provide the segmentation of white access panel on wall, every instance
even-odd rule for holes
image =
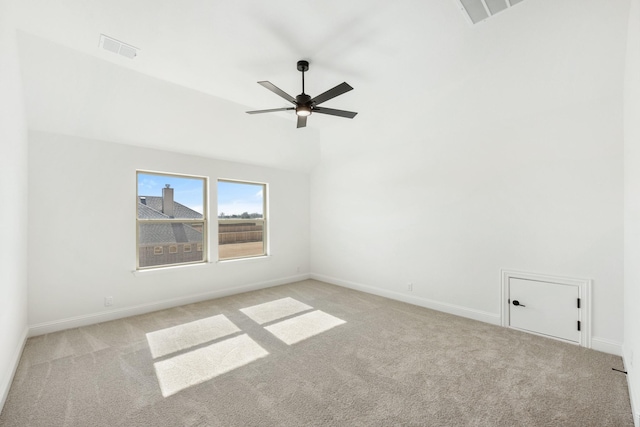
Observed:
[[[527,331],[559,338],[578,343],[580,339],[579,320],[579,310],[577,302],[579,298],[579,290],[577,286],[543,282],[513,278],[509,278],[509,285],[509,326]]]
[[[508,327],[573,343],[590,348],[590,300],[590,281],[581,279],[573,279],[510,271],[503,271],[502,278],[502,325]]]

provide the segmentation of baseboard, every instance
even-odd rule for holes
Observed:
[[[631,409],[635,427],[640,427],[640,407],[636,405],[635,406],[636,398],[634,390],[639,389],[640,384],[631,383],[635,377],[631,371],[631,364],[627,357],[629,353],[628,351],[623,351],[623,359],[624,369],[628,371],[627,378],[627,382],[629,395],[630,399]]]
[[[636,399],[635,401],[634,389],[633,385],[630,380],[631,376],[627,375],[627,381],[629,394],[630,398],[631,410],[634,422],[634,427],[640,427],[640,408],[635,405]],[[626,370],[628,366],[625,359],[624,365]]]
[[[7,372],[0,385],[0,412],[2,412],[11,387],[12,382],[19,364],[21,356],[25,346],[29,331],[28,327],[25,327],[22,335],[17,346],[14,351],[11,368]]]
[[[128,317],[174,307],[237,294],[305,280],[310,278],[310,274],[301,274],[297,275],[240,286],[236,286],[188,296],[164,300],[151,303],[138,305],[92,314],[77,316],[64,319],[36,324],[30,326],[28,336],[31,337],[64,330]]]
[[[500,315],[446,303],[436,301],[425,298],[409,295],[394,291],[374,287],[331,277],[315,273],[311,273],[311,278],[317,280],[336,285],[400,301],[419,306],[451,314],[496,325],[501,325]]]
[[[622,349],[622,343],[615,342],[607,339],[596,337],[591,337],[591,349],[615,355],[620,356],[623,354]]]

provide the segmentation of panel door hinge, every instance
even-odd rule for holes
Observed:
[[[580,331],[581,331],[581,322],[579,321],[577,321],[577,330]]]
[[[579,297],[577,300],[577,308],[580,309],[581,307],[581,300]]]

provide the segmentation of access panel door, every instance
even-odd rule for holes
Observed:
[[[580,326],[578,322],[580,318],[579,307],[579,286],[515,278],[511,277],[509,281],[509,323],[511,327],[579,343],[580,339]]]

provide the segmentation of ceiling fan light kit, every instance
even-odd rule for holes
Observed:
[[[309,116],[311,113],[311,108],[305,105],[301,105],[296,108],[296,114],[299,116]]]
[[[358,112],[353,112],[320,107],[318,105],[347,92],[353,89],[351,86],[344,82],[313,98],[305,93],[305,88],[304,73],[309,70],[309,62],[305,60],[301,60],[297,62],[297,68],[302,74],[302,93],[296,96],[295,98],[280,89],[268,81],[259,81],[258,83],[279,96],[295,105],[295,107],[287,107],[264,110],[247,111],[248,114],[253,114],[294,110],[298,118],[297,123],[297,128],[305,127],[308,116],[314,112],[324,114],[353,119]]]

